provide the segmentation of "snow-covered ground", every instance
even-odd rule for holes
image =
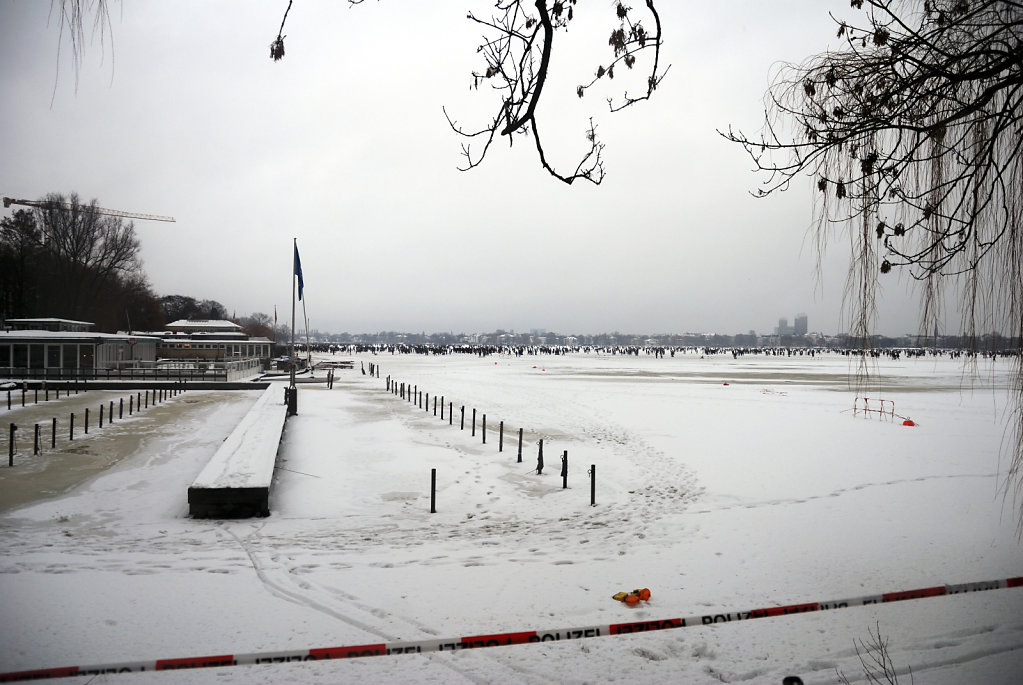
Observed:
[[[299,412],[286,425],[269,519],[197,520],[187,518],[186,489],[259,394],[191,391],[170,400],[165,420],[126,420],[88,437],[91,442],[122,433],[139,443],[130,454],[68,492],[0,514],[0,671],[443,638],[715,614],[1023,575],[1023,549],[1016,536],[1016,513],[999,493],[1009,362],[981,362],[976,378],[964,374],[962,361],[930,358],[877,361],[882,381],[859,393],[851,385],[848,357],[615,356],[579,353],[565,356],[470,356],[364,355],[328,389],[324,384],[299,386]],[[66,679],[70,683],[484,682],[780,683],[787,674],[815,683],[865,679],[855,646],[880,630],[902,682],[933,683],[1015,683],[1023,672],[1023,587],[638,634],[440,653]],[[385,391],[386,375],[431,394],[427,411]],[[862,395],[918,425],[852,412]],[[650,587],[652,600],[634,609],[611,599],[612,593]],[[73,453],[21,459],[22,466],[0,468],[0,480],[16,480],[37,459],[74,459]],[[433,413],[434,395],[454,403],[454,423]],[[430,469],[437,469],[437,513],[430,514]],[[590,506],[589,466],[597,466],[596,506]],[[562,489],[561,455],[569,451],[569,489]],[[535,475],[538,439],[544,438],[545,470]],[[359,373],[362,362],[379,364],[380,379]],[[523,462],[517,462],[518,428],[524,428]],[[498,451],[500,421],[504,424],[504,451]],[[19,422],[17,406],[4,419]]]

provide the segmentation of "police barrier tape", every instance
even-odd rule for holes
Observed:
[[[530,631],[479,635],[456,638],[341,646],[305,650],[229,655],[220,655],[94,665],[51,668],[0,673],[0,682],[8,682],[92,675],[263,664],[272,664],[415,653],[443,652],[479,648],[567,640],[714,624],[932,597],[1007,588],[1023,587],[1023,576],[1008,579],[939,586],[852,598],[696,616],[540,631]]]

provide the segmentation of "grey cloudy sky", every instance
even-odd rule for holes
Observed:
[[[606,38],[614,24],[612,1],[581,2],[570,35],[561,34],[541,116],[552,155],[573,166],[591,115],[606,146],[607,179],[601,186],[563,185],[541,171],[532,144],[498,145],[480,169],[460,173],[460,141],[445,124],[442,107],[468,126],[484,123],[490,101],[469,88],[481,31],[465,18],[467,9],[487,16],[493,3],[480,0],[384,0],[351,8],[340,0],[296,0],[287,20],[286,58],[275,64],[267,56],[287,1],[137,1],[112,4],[112,36],[90,40],[76,85],[67,42],[60,48],[58,25],[47,2],[0,0],[0,70],[4,105],[0,114],[0,194],[32,199],[50,192],[72,193],[110,208],[175,216],[177,223],[136,222],[146,269],[157,295],[179,294],[218,300],[239,316],[258,311],[290,317],[291,238],[299,239],[310,325],[323,331],[471,331],[547,329],[563,333],[630,332],[771,332],[780,318],[807,312],[811,330],[838,333],[847,254],[838,235],[823,262],[823,280],[815,282],[817,256],[806,234],[812,218],[809,184],[763,201],[750,196],[758,181],[744,152],[715,134],[732,124],[752,133],[759,130],[770,71],[779,61],[799,61],[833,42],[836,28],[828,12],[849,17],[848,0],[781,0],[773,2],[660,2],[669,74],[654,99],[618,114],[608,113],[604,98],[642,89],[642,83],[618,78],[579,101],[574,91],[607,56]],[[893,275],[885,287],[878,328],[884,334],[916,332],[919,317],[906,278]]]

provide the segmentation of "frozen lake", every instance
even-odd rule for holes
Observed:
[[[781,357],[714,355],[423,356],[382,354],[356,356],[355,370],[339,372],[334,387],[302,385],[297,416],[288,419],[269,519],[211,521],[187,519],[185,490],[258,393],[184,405],[200,393],[185,393],[166,421],[146,425],[137,450],[84,484],[45,501],[9,510],[0,517],[0,592],[4,597],[0,671],[72,665],[434,639],[715,614],[1023,575],[1023,550],[1016,536],[1016,511],[999,493],[1010,362],[980,361],[971,375],[960,360],[933,357],[871,360],[872,380],[858,388],[855,359],[836,355]],[[1023,589],[1018,588],[657,632],[434,654],[161,673],[157,682],[179,683],[371,680],[390,682],[778,682],[792,673],[811,683],[864,678],[854,644],[879,629],[901,674],[911,668],[918,683],[1013,682],[1023,668]],[[430,394],[428,411],[387,392],[386,376]],[[612,593],[650,587],[652,599],[633,609],[611,599]],[[454,404],[453,424],[432,411],[438,397]],[[149,682],[153,674],[125,674],[90,682]],[[430,514],[430,469],[437,470],[437,513]],[[590,465],[597,466],[596,506],[590,506]],[[539,439],[544,438],[545,471],[535,474]],[[569,452],[568,489],[562,489],[561,455]],[[360,374],[360,364],[379,364],[380,379]],[[518,429],[523,428],[523,458],[517,462]],[[499,424],[504,421],[504,451],[499,451]]]

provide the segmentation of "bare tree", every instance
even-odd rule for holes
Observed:
[[[844,39],[843,49],[821,54],[780,70],[766,98],[766,126],[760,135],[751,137],[731,129],[723,136],[743,146],[766,177],[758,195],[768,195],[784,189],[799,177],[808,177],[815,188],[816,238],[822,250],[835,228],[846,231],[852,249],[847,291],[850,333],[864,340],[873,332],[878,276],[900,269],[921,282],[922,331],[934,330],[946,288],[961,295],[963,333],[975,340],[978,333],[1006,329],[1015,342],[1014,411],[1009,425],[1014,452],[1005,491],[1023,494],[1023,373],[1020,363],[1023,316],[1023,144],[1023,3],[1003,0],[852,0],[851,6],[861,14],[855,22],[838,21],[838,36]]]
[[[265,313],[261,312],[256,312],[247,317],[242,317],[239,322],[242,327],[242,332],[250,336],[260,336],[268,338],[272,338],[274,334],[274,322],[272,317]]]
[[[570,185],[579,178],[598,185],[604,179],[603,150],[592,116],[585,131],[584,151],[574,169],[566,171],[548,159],[540,132],[537,111],[550,69],[556,34],[567,30],[575,15],[577,0],[494,0],[494,12],[491,18],[481,18],[469,11],[468,19],[483,27],[487,33],[476,51],[484,57],[485,69],[472,73],[474,88],[486,84],[500,95],[491,121],[479,128],[467,129],[444,112],[451,129],[467,140],[462,144],[463,170],[475,168],[483,162],[492,143],[505,135],[511,145],[516,134],[532,138],[542,167],[553,177]],[[639,95],[630,95],[626,90],[619,100],[607,99],[610,111],[615,112],[651,97],[668,71],[660,62],[660,50],[663,42],[661,21],[654,0],[643,0],[644,16],[620,0],[613,5],[615,18],[608,43],[612,53],[607,63],[597,67],[589,81],[575,87],[580,98],[600,80],[613,80],[616,72],[633,69],[640,53],[649,51],[653,54]],[[51,0],[57,10],[62,40],[66,31],[70,42],[76,81],[83,54],[86,27],[90,21],[102,40],[111,34],[108,0]],[[294,0],[288,1],[277,35],[269,46],[270,59],[278,62],[285,57],[284,30]],[[350,5],[361,5],[365,0],[347,0]]]
[[[76,193],[66,197],[50,193],[42,200],[40,206],[34,210],[42,241],[53,260],[55,275],[70,316],[79,316],[83,306],[93,301],[103,289],[118,281],[128,281],[141,275],[140,245],[132,224],[118,217],[99,214],[96,199],[87,204],[81,203]]]
[[[570,185],[579,178],[598,185],[604,178],[602,154],[604,144],[599,141],[592,117],[586,130],[584,152],[573,170],[562,171],[548,160],[539,129],[537,111],[550,69],[556,32],[565,32],[574,18],[577,0],[496,0],[493,16],[485,19],[468,12],[468,19],[483,27],[487,33],[476,51],[484,57],[485,69],[472,73],[473,88],[486,84],[499,94],[495,112],[488,123],[477,129],[466,129],[445,112],[450,127],[467,141],[461,145],[465,171],[480,166],[497,137],[507,136],[510,145],[517,134],[532,138],[542,167],[553,177]],[[614,79],[616,68],[633,69],[639,53],[649,50],[654,54],[640,96],[630,96],[626,91],[619,101],[608,99],[608,107],[614,112],[650,98],[668,71],[659,62],[662,39],[661,21],[653,0],[644,0],[646,11],[655,28],[652,32],[645,27],[642,18],[636,18],[632,8],[619,1],[614,4],[617,25],[612,28],[609,40],[612,56],[607,65],[598,66],[590,82],[577,86],[576,93],[580,98],[601,79]],[[278,62],[284,55],[284,27],[293,2],[289,0],[278,34],[270,46],[270,58]],[[365,0],[347,0],[353,6]]]
[[[497,0],[493,16],[486,20],[470,12],[467,17],[490,33],[478,49],[485,61],[485,69],[472,74],[474,89],[486,85],[498,93],[496,109],[489,122],[478,129],[465,129],[444,112],[452,129],[467,140],[462,147],[465,171],[480,165],[498,136],[506,136],[511,145],[516,134],[532,138],[542,167],[553,177],[569,185],[579,178],[598,185],[605,177],[602,155],[604,144],[599,141],[592,116],[585,132],[586,146],[573,170],[565,171],[548,160],[540,130],[537,111],[549,73],[556,34],[567,30],[575,16],[576,0],[536,0],[530,3],[525,0]],[[620,101],[610,99],[606,102],[613,113],[651,97],[666,74],[659,61],[662,42],[662,27],[654,0],[645,0],[646,14],[655,26],[650,32],[633,9],[618,1],[614,6],[617,25],[612,27],[609,40],[612,55],[608,64],[598,66],[589,82],[576,87],[576,93],[580,98],[601,79],[614,79],[616,70],[633,69],[641,52],[652,51],[651,65],[645,79],[641,96],[630,96],[626,90]]]
[[[35,218],[30,210],[16,210],[11,217],[0,218],[0,318],[4,319],[27,315],[38,296],[38,273],[45,264],[40,232],[36,224]]]

